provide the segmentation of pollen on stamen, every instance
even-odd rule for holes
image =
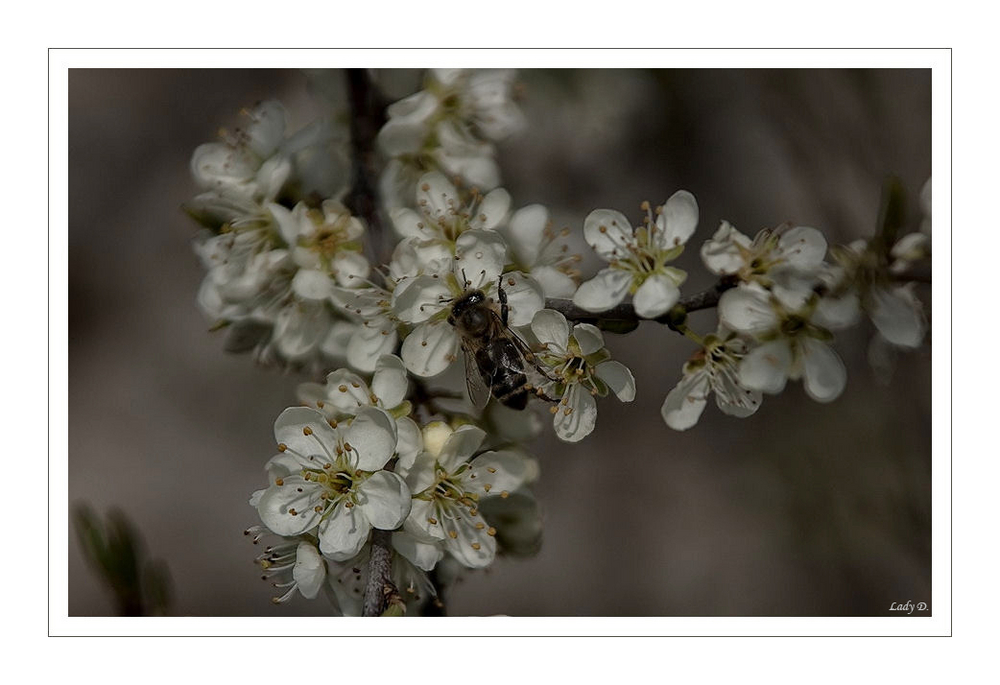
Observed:
[[[494,467],[487,467],[487,471],[490,473],[496,473],[497,471],[498,470]]]
[[[338,423],[335,419],[330,419],[328,422],[332,428],[337,428],[338,424]]]
[[[482,530],[485,528],[485,524],[482,522],[477,522],[475,526],[477,530]]]
[[[488,492],[491,490],[492,486],[491,484],[485,484],[483,487],[486,492]]]
[[[508,498],[510,493],[508,493],[510,492],[505,490],[500,493],[501,498],[504,499]]]
[[[573,407],[566,407],[563,411],[564,416],[569,416],[573,411]]]
[[[277,446],[278,451],[283,453],[284,452],[288,449],[286,444],[280,442]]]
[[[291,509],[289,509],[288,512],[291,516],[297,516],[297,513],[295,509],[293,508]]]
[[[497,531],[494,527],[490,527],[487,531],[487,534],[492,537],[495,536]]]
[[[355,381],[351,383],[352,387],[357,388],[361,387],[359,386],[361,385],[357,382]]]
[[[480,550],[481,546],[479,543],[474,542],[471,545],[472,548],[477,551]]]
[[[308,436],[313,434],[313,431],[310,426],[304,426],[302,431],[304,435]]]
[[[344,445],[344,449],[349,452],[353,450],[353,447],[347,442],[345,442]]]
[[[458,535],[456,530],[452,530],[447,534],[453,539],[457,539]]]
[[[284,483],[283,479],[281,478],[276,478],[275,480],[275,484],[278,486],[282,486]]]
[[[432,517],[428,517],[427,520],[431,525],[437,525],[438,522],[436,518]]]
[[[338,390],[341,392],[347,392],[347,386],[344,384],[342,384],[338,386]]]
[[[553,414],[555,414],[559,412],[558,406],[552,406],[551,408],[550,406],[550,412]]]
[[[325,403],[321,400],[317,400],[316,404],[317,408],[318,408],[322,409],[325,405]]]

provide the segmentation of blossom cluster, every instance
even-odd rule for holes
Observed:
[[[725,220],[700,246],[700,263],[718,279],[718,323],[701,335],[686,322],[691,302],[681,294],[688,275],[677,262],[697,232],[701,212],[693,193],[677,189],[659,206],[644,202],[637,225],[616,209],[594,209],[582,221],[582,238],[606,265],[586,280],[567,241],[571,229],[556,229],[549,209],[537,203],[517,208],[501,182],[496,145],[524,126],[513,70],[432,70],[421,90],[389,106],[376,142],[384,164],[379,183],[381,216],[358,216],[346,205],[348,166],[341,133],[330,118],[286,136],[286,112],[275,100],[245,111],[246,127],[196,149],[190,167],[201,192],[186,207],[204,228],[194,247],[207,272],[197,300],[216,327],[227,329],[226,350],[255,352],[258,360],[306,369],[325,382],[299,385],[299,406],[284,409],[273,426],[277,452],[267,463],[267,486],[250,497],[263,525],[250,529],[256,540],[275,538],[258,558],[264,576],[282,591],[274,600],[325,595],[342,614],[360,614],[375,545],[389,544],[395,601],[414,612],[435,601],[439,579],[490,565],[498,553],[531,553],[540,543],[540,517],[530,485],[540,474],[526,447],[550,416],[553,434],[571,444],[596,430],[599,398],[636,399],[633,371],[610,353],[601,327],[609,310],[666,325],[698,344],[660,408],[665,425],[678,431],[694,427],[712,395],[723,414],[744,418],[758,411],[764,394],[782,393],[789,381],[801,380],[809,398],[832,403],[846,388],[846,366],[832,346],[835,332],[870,316],[880,344],[912,349],[921,345],[926,329],[923,307],[905,273],[930,256],[930,181],[920,197],[927,218],[919,231],[887,244],[883,236],[831,248],[820,230],[802,225],[765,229],[750,238]],[[377,254],[382,237],[368,234],[381,223],[394,234],[391,253]]]

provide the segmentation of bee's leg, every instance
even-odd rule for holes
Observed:
[[[502,324],[506,327],[508,323],[509,310],[507,296],[505,291],[502,286],[503,275],[501,274],[498,283],[498,299],[501,306],[501,312],[500,312]]]

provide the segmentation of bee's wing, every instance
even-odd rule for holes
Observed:
[[[476,409],[482,409],[488,402],[491,393],[491,389],[486,382],[475,358],[475,350],[463,339],[462,346],[464,360],[467,391],[471,402]]]
[[[547,381],[558,381],[545,366],[539,362],[537,355],[533,352],[524,340],[513,330],[508,327],[504,327],[504,333],[514,344],[526,364],[531,367]]]

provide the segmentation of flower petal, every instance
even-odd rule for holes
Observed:
[[[306,481],[300,476],[290,475],[282,479],[282,485],[272,484],[260,497],[257,503],[258,512],[262,522],[273,532],[279,535],[296,535],[306,532],[317,524],[321,516],[314,508],[322,502],[320,498],[323,488],[317,484]]]
[[[509,238],[509,244],[517,258],[524,266],[534,264],[539,254],[545,228],[549,221],[549,210],[542,204],[532,204],[517,210],[510,219],[506,233]]]
[[[454,211],[458,211],[462,205],[457,192],[451,182],[442,174],[438,172],[430,172],[421,177],[417,185],[417,205],[425,214],[432,218],[442,218],[450,216]]]
[[[358,504],[373,527],[384,530],[392,530],[398,528],[409,514],[411,506],[411,494],[403,479],[397,474],[387,471],[376,471],[358,487]]]
[[[328,374],[326,381],[326,394],[323,401],[342,413],[354,414],[361,407],[371,405],[370,391],[366,383],[356,374],[346,369],[339,369]]]
[[[623,270],[612,268],[606,268],[599,271],[592,279],[581,284],[573,297],[573,303],[591,312],[599,312],[604,311],[620,303],[628,292],[633,280],[632,274]]]
[[[813,399],[819,402],[831,402],[841,394],[846,384],[846,369],[842,361],[833,349],[824,342],[809,338],[802,342],[802,353],[804,358],[803,381],[806,392]]]
[[[504,188],[496,188],[487,194],[478,206],[476,215],[470,219],[470,226],[474,229],[492,229],[499,225],[506,217],[509,211],[511,203],[511,196]]]
[[[777,317],[771,305],[767,291],[754,285],[742,285],[737,288],[729,290],[722,294],[718,306],[719,318],[721,323],[731,330],[756,335],[771,330],[777,326]]]
[[[396,420],[398,436],[396,450],[398,458],[395,471],[405,478],[414,464],[417,456],[423,448],[421,430],[414,420],[408,417],[401,417]]]
[[[737,230],[728,221],[722,221],[712,238],[704,243],[701,249],[701,255],[703,262],[708,270],[718,275],[734,274],[744,266],[745,261],[739,247],[750,247],[751,239]]]
[[[404,288],[397,288],[393,295],[392,307],[395,313],[401,320],[410,323],[419,323],[425,321],[444,308],[451,297],[451,293],[444,280],[433,276],[418,276],[407,283]]]
[[[506,245],[502,237],[493,231],[471,229],[466,231],[459,236],[455,244],[455,257],[454,272],[465,288],[481,289],[497,282],[506,261]]]
[[[786,340],[781,339],[763,344],[753,349],[740,361],[739,372],[740,381],[745,388],[773,394],[780,393],[786,385],[792,363],[792,349]]]
[[[510,326],[518,327],[530,324],[535,314],[544,307],[544,297],[540,285],[532,278],[520,272],[513,271],[503,274],[501,284],[507,298],[509,314],[508,322]]]
[[[637,315],[644,318],[653,319],[667,312],[676,304],[680,297],[680,291],[671,278],[662,274],[654,274],[647,278],[635,293],[633,301]]]
[[[513,492],[524,484],[530,472],[529,462],[524,456],[516,452],[504,450],[505,451],[489,451],[475,458],[470,464],[470,469],[464,473],[462,478],[465,490],[477,492],[482,497],[500,495],[504,492]]]
[[[604,341],[603,336],[600,330],[592,324],[582,323],[574,326],[572,335],[580,349],[582,356],[588,356],[598,351],[604,347]]]
[[[584,235],[587,242],[597,254],[607,261],[618,258],[628,253],[628,245],[634,243],[633,229],[628,219],[619,211],[604,209],[598,209],[593,211],[586,217],[584,225]]]
[[[331,261],[331,268],[337,280],[337,283],[343,287],[352,287],[362,285],[369,274],[370,269],[368,261],[361,253],[348,250],[344,250],[337,253]]]
[[[396,423],[386,411],[375,407],[362,407],[344,433],[345,440],[351,446],[356,457],[356,468],[366,471],[380,470],[394,454],[397,442]]]
[[[312,599],[316,597],[326,578],[326,565],[315,546],[311,543],[303,541],[299,543],[296,552],[296,559],[292,571],[292,575],[299,591],[305,598]]]
[[[597,377],[604,381],[621,402],[632,402],[635,398],[635,382],[633,374],[624,364],[611,360],[599,363],[595,370]]]
[[[596,423],[597,410],[596,401],[590,393],[582,389],[579,384],[573,384],[569,389],[565,397],[566,403],[557,405],[557,411],[553,418],[553,425],[557,436],[562,440],[568,442],[576,442],[581,440],[592,432]]]
[[[414,565],[424,571],[431,571],[444,555],[444,551],[439,545],[423,542],[414,535],[401,531],[392,534],[392,545],[395,550]]]
[[[444,371],[456,358],[458,337],[453,326],[444,321],[436,321],[419,324],[404,340],[401,349],[401,356],[407,369],[415,375],[422,377],[434,376]]]
[[[818,268],[823,261],[827,248],[827,241],[821,232],[814,228],[808,227],[795,227],[782,234],[778,242],[778,249],[790,265],[802,270],[808,271]]]
[[[695,197],[688,191],[681,190],[676,192],[668,199],[656,221],[657,231],[655,235],[658,243],[663,249],[670,249],[686,243],[697,227],[699,211]]]
[[[274,426],[274,436],[277,443],[304,457],[317,455],[325,459],[330,458],[339,440],[338,432],[330,426],[325,416],[316,410],[305,407],[291,407],[284,410],[277,419]]]
[[[920,346],[924,333],[923,315],[921,305],[910,290],[905,287],[890,288],[874,287],[871,291],[871,319],[883,337],[891,343],[902,347],[915,348]]]
[[[336,561],[344,561],[356,555],[367,541],[371,526],[365,515],[358,506],[347,508],[342,501],[335,506],[330,515],[320,523],[318,531],[321,552]]]
[[[569,326],[564,315],[557,311],[548,309],[542,309],[536,313],[531,322],[531,329],[537,340],[552,352],[562,354],[566,352],[569,338]]]
[[[387,354],[379,358],[372,381],[372,391],[381,402],[384,408],[390,409],[401,404],[406,394],[408,387],[406,369],[401,359],[395,355]]]
[[[292,279],[292,289],[299,297],[312,300],[324,300],[331,295],[333,283],[329,275],[319,270],[309,269],[300,269]]]
[[[373,372],[376,368],[378,359],[394,350],[398,339],[396,329],[392,322],[383,316],[376,319],[366,321],[365,325],[357,326],[348,342],[346,352],[348,365],[367,373]]]
[[[667,426],[678,431],[684,431],[696,425],[706,405],[709,391],[709,379],[707,373],[701,371],[691,374],[685,374],[675,387],[668,393],[661,407],[661,414]]]
[[[438,463],[449,473],[453,472],[462,464],[469,460],[485,439],[487,433],[478,427],[466,424],[455,430],[446,440],[437,458]]]

